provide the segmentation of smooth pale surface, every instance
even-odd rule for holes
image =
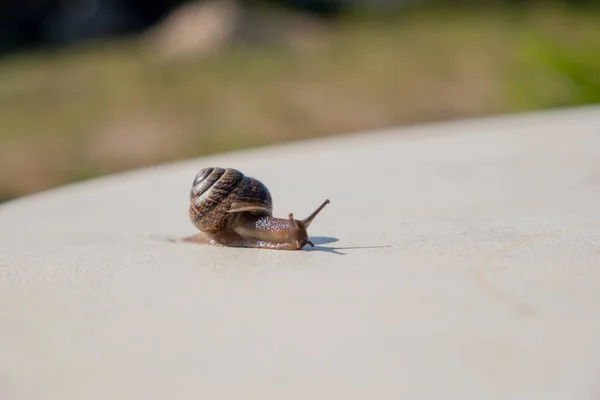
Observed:
[[[242,152],[143,170],[79,184],[12,202],[0,207],[0,399],[332,399],[597,399],[600,395],[600,108],[583,109],[414,127]],[[195,233],[187,215],[188,193],[196,171],[207,166],[235,167],[263,181],[272,191],[275,215],[305,217],[328,196],[332,201],[308,230],[318,247],[300,252],[223,248],[171,243],[164,238]]]

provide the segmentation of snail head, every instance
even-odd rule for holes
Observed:
[[[330,199],[328,199],[320,206],[308,217],[302,220],[295,220],[292,213],[289,214],[289,219],[290,223],[289,232],[291,239],[297,241],[299,248],[301,248],[308,244],[312,247],[315,245],[309,240],[307,230],[311,223],[314,219],[326,205],[330,203]]]

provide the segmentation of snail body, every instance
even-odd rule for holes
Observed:
[[[263,248],[287,250],[300,250],[307,244],[314,246],[308,237],[307,229],[315,217],[329,202],[328,199],[308,217],[302,220],[296,220],[291,212],[287,218],[277,218],[272,216],[272,197],[267,187],[258,180],[246,176],[239,171],[231,168],[203,168],[195,177],[190,194],[190,203],[189,212],[192,223],[206,238],[197,235],[186,240],[191,241],[202,241],[207,238],[209,242],[225,246]]]

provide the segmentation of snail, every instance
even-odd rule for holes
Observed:
[[[307,229],[313,220],[330,201],[326,200],[306,219],[296,220],[291,212],[287,219],[272,217],[272,199],[268,188],[261,182],[253,178],[245,176],[242,172],[231,168],[203,168],[195,177],[190,194],[190,203],[189,212],[191,221],[201,233],[183,240],[187,241],[216,244],[225,246],[275,249],[284,250],[300,250],[307,244],[315,246],[308,238]]]

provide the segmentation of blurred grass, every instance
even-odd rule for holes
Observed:
[[[41,50],[0,59],[0,198],[10,198],[70,182],[150,164],[265,144],[412,123],[600,102],[600,15],[597,9],[567,7],[558,3],[527,6],[495,6],[416,9],[389,15],[350,15],[335,24],[331,33],[309,50],[295,51],[279,47],[237,47],[211,57],[161,62],[135,39],[90,43],[59,51]]]

